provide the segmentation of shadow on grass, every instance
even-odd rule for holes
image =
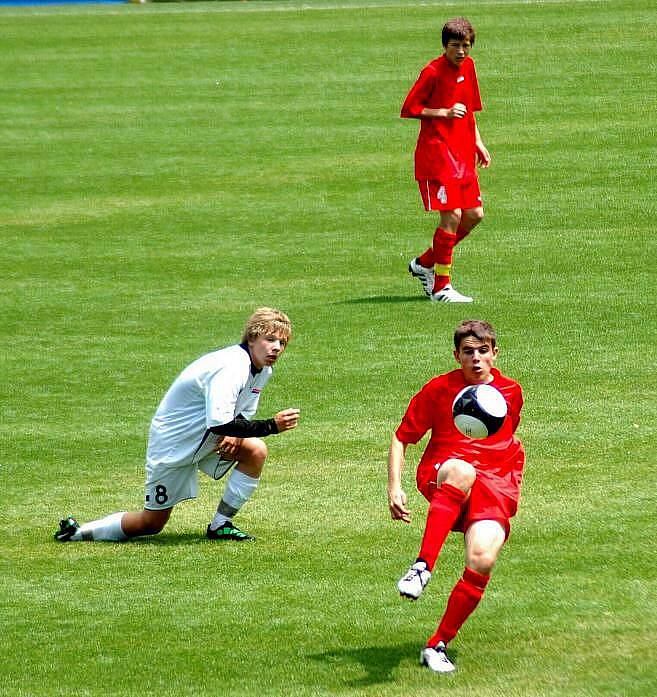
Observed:
[[[221,540],[217,541],[207,539],[204,529],[197,532],[185,532],[181,533],[173,532],[165,534],[149,535],[141,536],[118,542],[70,543],[71,544],[86,546],[88,544],[112,546],[110,545],[133,547],[180,547],[198,545],[206,545],[210,547],[241,546],[249,548],[258,541],[242,541]],[[55,546],[61,546],[63,543],[54,541],[50,535],[47,536],[49,540],[55,542]]]
[[[207,539],[204,531],[194,532],[161,534],[150,536],[137,537],[127,541],[122,544],[135,545],[143,545],[168,546],[172,547],[177,546],[187,546],[191,544],[213,544],[217,545],[230,544],[230,542],[216,541],[212,541]],[[252,544],[249,542],[244,542],[240,544]]]
[[[327,664],[335,670],[341,663],[355,664],[361,667],[366,673],[363,677],[347,681],[346,685],[350,687],[362,687],[395,681],[394,670],[402,663],[411,662],[419,666],[419,656],[422,642],[420,637],[417,642],[393,645],[356,648],[346,648],[342,650],[333,650],[310,655],[309,659]]]
[[[418,295],[408,296],[397,296],[385,295],[383,296],[376,296],[360,298],[354,298],[346,300],[337,301],[333,304],[391,304],[396,303],[421,302],[427,303],[427,297]]]

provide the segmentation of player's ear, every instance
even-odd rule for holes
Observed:
[[[458,349],[454,349],[454,350],[453,354],[456,361],[460,366],[461,362]]]

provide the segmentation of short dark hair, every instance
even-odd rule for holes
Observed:
[[[471,45],[474,46],[475,40],[475,32],[471,23],[465,17],[458,17],[450,20],[443,26],[442,33],[442,45],[446,47],[450,39],[469,40]]]
[[[473,336],[479,340],[485,342],[490,342],[492,348],[496,348],[496,332],[490,323],[482,320],[463,320],[456,328],[454,335],[454,347],[458,351],[463,340],[469,336]]]

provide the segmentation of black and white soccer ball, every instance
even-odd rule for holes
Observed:
[[[474,439],[483,439],[493,435],[502,427],[507,413],[507,404],[500,391],[491,385],[482,384],[468,386],[460,391],[454,400],[452,410],[454,422],[457,429],[464,435]]]

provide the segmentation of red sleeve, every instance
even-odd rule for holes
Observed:
[[[512,431],[515,432],[520,422],[520,413],[524,403],[522,390],[518,384],[516,391],[515,389],[511,396],[509,413],[512,423]]]
[[[430,66],[426,66],[409,92],[402,107],[401,114],[401,118],[420,118],[422,111],[426,105],[428,97],[431,93],[433,80],[435,72]]]
[[[472,66],[472,81],[473,85],[472,96],[472,112],[482,111],[482,105],[477,76],[475,67],[473,61]]]
[[[414,396],[409,404],[401,423],[395,434],[398,440],[403,443],[410,443],[414,444],[418,442],[432,426],[432,417],[430,388],[428,384],[423,387],[421,391]]]

